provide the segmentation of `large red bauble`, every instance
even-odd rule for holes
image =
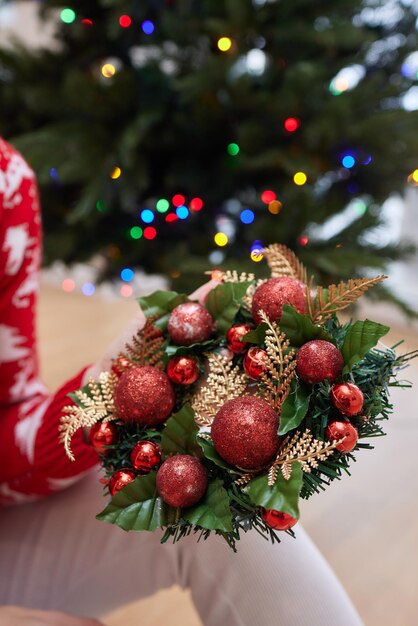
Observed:
[[[197,458],[190,455],[177,455],[167,458],[158,470],[156,479],[157,489],[160,496],[169,506],[185,508],[192,506],[201,500],[205,494],[208,482],[208,476],[207,471],[203,465]]]
[[[301,380],[310,384],[319,383],[327,379],[332,383],[341,374],[344,364],[343,358],[340,352],[336,346],[328,341],[320,340],[312,340],[303,345],[299,350],[296,357],[297,366],[296,371]]]
[[[135,479],[135,473],[128,469],[122,469],[115,472],[110,479],[109,484],[109,491],[112,497],[120,490]]]
[[[160,463],[161,459],[161,451],[159,445],[151,441],[139,441],[134,447],[131,453],[130,458],[132,464],[135,469],[143,473],[148,473]]]
[[[251,378],[255,380],[259,379],[265,371],[265,363],[267,354],[266,351],[259,347],[253,346],[248,351],[244,358],[243,367],[246,374]]]
[[[267,525],[276,530],[285,531],[293,527],[298,521],[298,520],[289,514],[272,509],[265,509],[262,513],[262,518],[266,523]]]
[[[228,347],[234,354],[238,354],[244,352],[248,346],[248,344],[242,341],[242,337],[249,332],[253,328],[247,324],[236,324],[231,327],[227,332],[226,338]]]
[[[213,321],[212,317],[204,306],[195,302],[188,302],[179,305],[173,309],[168,320],[168,332],[173,342],[179,345],[189,345],[202,342],[208,339],[212,333]]]
[[[330,397],[333,404],[339,411],[341,413],[349,417],[359,415],[363,409],[364,397],[360,388],[352,383],[346,382],[334,385],[331,389],[330,393]]]
[[[149,366],[141,366],[130,369],[123,373],[115,387],[114,396],[116,413],[118,418],[125,422],[133,421],[139,424],[152,426],[164,422],[172,412],[175,400],[174,390],[166,374],[157,368]]]
[[[269,279],[255,290],[252,301],[252,313],[254,321],[258,324],[262,321],[258,311],[262,310],[271,321],[279,321],[282,315],[282,308],[284,304],[290,304],[301,314],[306,313],[306,306],[305,285],[300,281],[290,277],[283,276]]]
[[[326,430],[326,437],[332,442],[342,439],[344,440],[340,444],[336,446],[336,449],[344,453],[351,452],[356,446],[358,439],[358,431],[350,422],[337,420],[329,424]]]
[[[216,414],[211,427],[211,434],[214,446],[219,455],[227,462],[245,469],[254,469],[265,465],[277,452],[280,440],[277,434],[279,423],[279,416],[265,400],[252,396],[244,396],[226,402]]]
[[[199,368],[198,364],[194,358],[187,356],[177,356],[179,357],[174,357],[168,362],[167,369],[167,376],[173,383],[185,386],[193,384],[199,378]]]
[[[105,446],[109,446],[117,442],[117,429],[114,423],[108,422],[96,422],[91,428],[89,434],[89,442],[97,453],[101,455],[106,454],[107,451]]]

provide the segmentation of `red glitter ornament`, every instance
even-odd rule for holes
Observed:
[[[156,480],[158,493],[163,500],[171,506],[184,508],[192,506],[201,500],[205,494],[208,482],[208,475],[204,466],[197,458],[190,455],[176,455],[166,459],[158,470]]]
[[[327,379],[332,383],[341,374],[344,364],[343,358],[340,352],[336,346],[328,341],[320,340],[312,340],[303,345],[299,350],[296,357],[297,366],[296,371],[301,380],[307,383],[312,384],[321,382]]]
[[[264,509],[262,513],[262,518],[266,523],[267,525],[276,530],[285,531],[293,527],[298,521],[298,520],[289,514],[272,509]]]
[[[226,337],[228,347],[234,354],[238,354],[243,352],[248,348],[248,344],[242,341],[242,337],[253,329],[249,324],[236,324],[231,327],[228,331]]]
[[[131,367],[131,363],[129,359],[127,357],[121,356],[113,360],[111,368],[111,371],[119,377],[122,373]]]
[[[179,305],[173,309],[168,320],[168,332],[173,342],[179,345],[189,345],[202,342],[208,339],[212,332],[213,320],[211,316],[204,306],[196,302],[188,302]]]
[[[167,376],[173,383],[186,386],[194,383],[199,378],[199,368],[198,364],[194,358],[186,356],[180,356],[171,358],[167,367]]]
[[[257,380],[261,377],[265,370],[265,360],[267,355],[266,351],[258,347],[254,346],[250,348],[245,356],[243,366],[245,372],[251,379]]]
[[[148,473],[160,463],[161,459],[161,451],[159,445],[151,441],[139,441],[134,447],[131,453],[130,458],[132,464],[135,469],[143,473]]]
[[[344,440],[336,446],[336,449],[344,453],[351,452],[355,447],[359,438],[357,429],[348,421],[335,420],[329,424],[326,430],[326,437],[332,442],[342,439]]]
[[[134,472],[128,469],[122,469],[115,472],[110,479],[109,484],[109,491],[112,497],[119,491],[128,484],[134,480],[136,476]]]
[[[346,382],[334,385],[331,389],[330,393],[330,397],[333,404],[339,411],[341,413],[349,417],[359,415],[363,409],[364,397],[360,388],[352,383]]]
[[[282,308],[284,304],[291,304],[299,313],[304,314],[306,309],[305,285],[300,281],[290,277],[283,276],[269,279],[255,290],[252,302],[252,313],[254,321],[258,324],[262,321],[258,311],[262,310],[271,321],[279,321],[282,315]]]
[[[244,469],[254,469],[264,465],[276,454],[280,440],[277,434],[279,423],[279,416],[265,400],[251,396],[244,396],[226,402],[216,415],[212,424],[211,433],[214,446],[219,455],[230,464],[238,466]]]
[[[108,422],[96,422],[91,428],[89,434],[89,442],[97,453],[101,455],[107,452],[105,446],[114,444],[117,440],[117,429],[114,423]]]
[[[166,420],[173,410],[175,399],[174,390],[166,374],[155,367],[147,366],[141,366],[130,369],[123,373],[115,387],[114,396],[116,413],[118,418],[125,422],[133,421],[141,425],[148,425],[153,426]]]

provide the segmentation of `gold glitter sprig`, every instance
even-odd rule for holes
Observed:
[[[75,392],[76,405],[68,405],[63,408],[63,414],[59,428],[60,434],[60,442],[64,444],[64,447],[68,457],[73,461],[76,460],[71,449],[71,440],[75,433],[79,428],[90,427],[100,420],[109,421],[115,420],[114,409],[114,400],[113,395],[117,377],[114,373],[108,372],[102,372],[99,376],[98,382],[91,378],[87,385],[87,391],[79,390]]]
[[[347,282],[341,281],[338,285],[332,284],[326,289],[320,286],[316,289],[316,298],[311,292],[311,285],[307,290],[307,294],[308,312],[311,317],[313,322],[317,324],[322,324],[335,313],[344,309],[352,304],[370,288],[384,280],[386,276],[380,275],[374,278],[369,278],[351,279]]]
[[[234,283],[251,282],[255,280],[255,275],[252,273],[247,273],[245,272],[239,273],[235,270],[231,271],[231,269],[221,273],[222,282],[229,283]]]
[[[333,442],[325,442],[314,438],[311,432],[307,429],[303,433],[297,432],[292,437],[288,436],[283,442],[276,457],[269,470],[268,475],[268,483],[271,487],[275,482],[279,471],[280,470],[285,480],[289,480],[292,473],[292,464],[296,462],[301,463],[304,472],[309,473],[313,469],[318,467],[318,462],[325,460],[331,455],[336,447],[340,444],[342,440],[338,440]]]
[[[279,412],[284,401],[287,397],[290,391],[291,382],[295,375],[296,361],[294,360],[295,354],[295,350],[289,348],[290,342],[286,338],[285,334],[281,333],[276,322],[271,322],[264,312],[260,311],[259,315],[268,326],[265,337],[265,347],[267,355],[265,359],[265,370],[260,378],[259,393],[275,410]]]
[[[238,397],[242,395],[246,388],[247,384],[247,378],[244,373],[240,373],[239,366],[233,364],[232,360],[225,356],[215,353],[206,354],[208,360],[209,372],[206,381],[192,399],[192,406],[196,414],[195,419],[197,423],[202,426],[206,426],[211,424],[216,413],[225,402]]]
[[[113,363],[113,368],[121,374],[128,369],[142,365],[148,365],[156,367],[160,369],[164,368],[163,358],[164,352],[163,348],[164,338],[163,332],[154,325],[156,317],[150,317],[146,319],[144,327],[137,332],[132,338],[130,342],[126,343],[124,351],[120,352]]]
[[[263,249],[262,252],[267,261],[272,277],[288,276],[299,280],[306,284],[307,280],[307,273],[305,268],[293,251],[281,244],[275,243]]]

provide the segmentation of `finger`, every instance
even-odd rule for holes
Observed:
[[[212,279],[206,283],[202,285],[189,296],[191,300],[197,300],[203,305],[210,291],[212,290],[220,284],[220,280]]]

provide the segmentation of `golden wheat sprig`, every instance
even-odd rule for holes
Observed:
[[[307,273],[305,268],[293,251],[281,244],[275,243],[263,249],[262,252],[267,261],[272,277],[288,276],[299,280],[306,284],[307,280]]]

